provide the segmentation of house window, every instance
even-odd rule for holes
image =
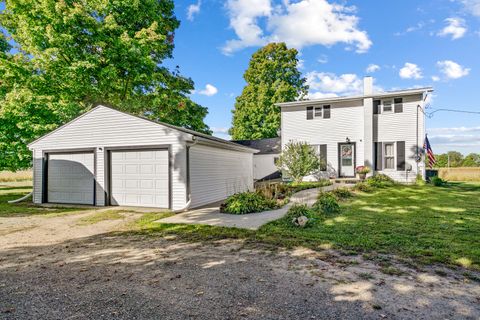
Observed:
[[[392,100],[383,100],[383,113],[391,113],[393,111],[392,106]]]
[[[384,143],[384,169],[395,169],[395,159],[394,148],[395,144],[393,143]]]
[[[316,106],[314,109],[314,114],[315,118],[321,118],[322,116],[322,107],[320,106]]]
[[[327,171],[327,166],[328,168],[327,161],[327,145],[325,144],[321,144],[323,145],[312,145],[312,146],[314,149],[319,158],[320,162],[320,166],[319,170],[322,171]]]

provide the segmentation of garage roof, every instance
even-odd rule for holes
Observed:
[[[196,131],[173,125],[164,122],[152,120],[145,117],[141,116],[118,110],[112,107],[103,105],[99,105],[94,108],[52,131],[39,138],[28,144],[29,147],[45,138],[53,133],[58,131],[76,121],[80,118],[92,112],[97,109],[101,108],[105,108],[113,110],[127,115],[145,120],[156,124],[174,129],[179,131],[199,138],[202,140],[210,142],[216,145],[221,145],[227,148],[231,149],[235,149],[255,153],[259,150],[245,146],[240,145],[236,143]]]

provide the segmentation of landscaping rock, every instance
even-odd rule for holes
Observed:
[[[301,216],[297,217],[292,220],[293,224],[297,226],[302,227],[302,228],[306,226],[309,220],[306,216]]]

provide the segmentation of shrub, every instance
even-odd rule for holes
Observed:
[[[446,182],[446,181],[437,176],[435,176],[430,179],[431,183],[435,186],[443,186]]]
[[[322,212],[326,214],[331,214],[336,213],[340,211],[340,207],[338,203],[337,199],[333,194],[328,192],[329,193],[320,193],[318,197],[318,199],[313,206],[313,208],[317,211]]]
[[[277,207],[276,201],[267,198],[261,194],[254,192],[244,192],[235,194],[227,198],[225,202],[221,206],[220,211],[225,213],[236,214],[245,214],[264,211],[273,209]]]
[[[293,193],[308,189],[317,188],[325,186],[328,186],[332,184],[329,180],[325,179],[321,179],[323,180],[316,181],[306,182],[308,181],[302,182],[294,182],[289,184],[288,187],[290,192]]]
[[[296,219],[302,216],[304,216],[308,218],[307,224],[303,227],[311,226],[313,222],[315,219],[315,215],[312,209],[311,209],[306,205],[296,204],[289,208],[289,209],[286,216],[287,221],[291,222],[293,224]]]
[[[290,141],[285,146],[276,164],[279,169],[283,171],[296,182],[300,182],[304,177],[317,171],[321,166],[320,160],[314,148],[306,142],[298,142]]]
[[[390,186],[395,184],[394,180],[386,175],[382,174],[377,174],[377,175],[370,177],[366,180],[366,183],[372,187],[381,187]]]
[[[416,179],[416,185],[423,186],[425,185],[425,180],[424,180],[422,175],[421,174],[417,174]]]
[[[338,199],[336,200],[344,200],[349,198],[353,196],[352,192],[347,188],[343,187],[344,188],[338,188],[330,192]]]
[[[373,191],[373,187],[369,184],[366,182],[359,182],[354,186],[354,190],[355,190],[368,193]]]

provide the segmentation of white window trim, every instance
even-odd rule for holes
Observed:
[[[389,114],[394,113],[394,98],[390,98],[392,99],[385,99],[381,100],[381,108],[382,114]],[[390,107],[391,105],[391,110],[389,111],[385,111],[385,101],[389,101],[391,102]]]
[[[396,142],[382,142],[382,171],[396,171],[397,156],[396,151]],[[394,163],[393,168],[385,168],[386,159],[385,152],[385,145],[387,145],[388,144],[392,144],[393,146],[393,155]]]

